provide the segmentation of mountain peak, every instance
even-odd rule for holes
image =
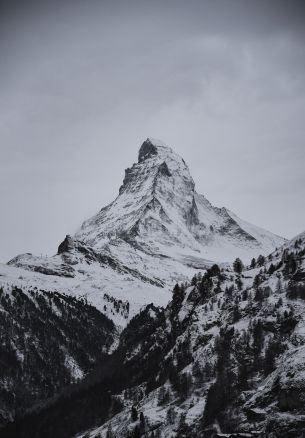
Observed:
[[[151,253],[181,260],[200,260],[232,261],[238,255],[246,259],[262,253],[266,254],[285,242],[282,238],[245,222],[224,208],[214,207],[206,198],[195,191],[195,185],[185,161],[169,147],[159,140],[148,137],[142,144],[139,150],[138,162],[125,170],[125,176],[117,198],[109,205],[101,209],[95,216],[84,222],[75,237],[99,251],[109,250],[119,258],[121,255],[120,251],[116,254],[118,246],[122,244],[122,240],[135,248]],[[128,249],[129,259],[131,248]]]
[[[160,140],[149,137],[144,141],[139,150],[138,161],[139,163],[145,161],[145,160],[153,157],[154,156],[168,154],[173,154],[173,150],[163,142]]]

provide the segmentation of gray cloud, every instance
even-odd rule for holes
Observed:
[[[35,2],[5,2],[1,4],[0,43],[0,146],[1,150],[0,173],[0,260],[4,261],[22,251],[53,253],[65,233],[73,232],[82,220],[115,197],[122,180],[124,168],[136,160],[139,145],[148,136],[162,138],[188,161],[198,189],[219,206],[225,205],[244,218],[290,238],[305,228],[304,183],[305,150],[304,146],[305,82],[304,6],[302,1],[218,1],[120,2],[93,1]]]

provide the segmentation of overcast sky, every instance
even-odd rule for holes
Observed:
[[[5,262],[20,252],[54,254],[66,234],[73,234],[83,221],[115,198],[124,175],[124,169],[136,161],[139,147],[148,136],[160,138],[182,155],[189,166],[198,192],[202,193],[216,206],[226,206],[242,218],[289,238],[305,229],[305,21],[304,2],[296,0],[150,1],[17,1],[1,1],[0,22],[0,261]]]

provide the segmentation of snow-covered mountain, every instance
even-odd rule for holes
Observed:
[[[206,198],[195,191],[195,185],[188,168],[183,159],[160,141],[148,138],[142,145],[139,151],[138,162],[125,171],[125,177],[116,199],[92,218],[84,222],[80,230],[76,233],[75,238],[87,244],[100,252],[107,248],[115,254],[121,253],[120,242],[126,242],[131,246],[153,256],[159,255],[178,260],[184,265],[187,261],[207,259],[220,262],[230,262],[236,258],[237,253],[247,261],[261,253],[267,253],[284,243],[284,239],[269,232],[243,221],[227,209],[214,207]]]
[[[195,191],[195,184],[183,159],[170,148],[158,140],[148,139],[140,146],[138,162],[125,171],[125,177],[117,198],[109,205],[103,208],[92,219],[86,220],[73,237],[67,236],[54,257],[39,257],[28,254],[18,255],[6,265],[0,265],[0,284],[16,285],[23,289],[35,287],[86,298],[95,306],[107,314],[118,325],[122,326],[145,305],[152,302],[158,305],[166,305],[170,298],[170,291],[174,282],[187,280],[196,272],[210,266],[215,261],[222,263],[230,262],[238,256],[248,263],[253,256],[269,253],[286,241],[282,238],[243,221],[227,209],[214,207],[206,198]]]
[[[1,429],[1,436],[24,438],[37,436],[65,438],[69,436],[100,438],[161,437],[189,438],[225,436],[286,437],[303,437],[305,432],[304,390],[305,326],[305,232],[289,242],[242,220],[229,210],[215,207],[202,195],[197,194],[193,180],[184,161],[168,147],[156,140],[148,139],[141,146],[137,163],[127,170],[117,198],[81,226],[74,236],[66,236],[53,257],[39,257],[23,253],[0,267],[1,360],[4,365],[0,377],[0,422],[15,421]],[[32,410],[18,420],[28,406]],[[60,393],[60,388],[66,384],[71,385]]]

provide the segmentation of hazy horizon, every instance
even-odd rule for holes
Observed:
[[[305,229],[305,146],[305,74],[305,5],[300,1],[260,1],[245,2],[240,0],[173,2],[120,1],[116,2],[71,0],[49,2],[32,1],[1,3],[0,18],[0,47],[2,59],[0,66],[0,194],[1,207],[0,224],[0,262],[5,262],[20,253],[54,254],[66,234],[73,234],[81,223],[115,198],[124,177],[124,169],[136,162],[139,147],[147,137],[160,138],[184,158],[194,179],[197,192],[204,194],[214,206],[226,207],[245,220],[290,239]]]

